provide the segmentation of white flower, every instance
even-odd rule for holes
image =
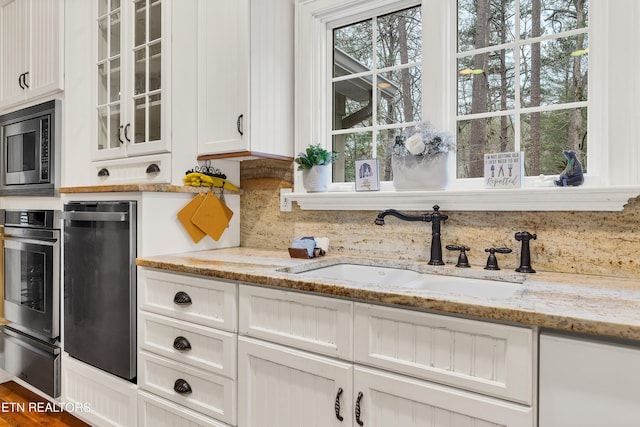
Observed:
[[[420,133],[416,133],[408,138],[405,142],[405,146],[408,151],[413,155],[419,155],[423,153],[425,149],[425,144],[422,139],[422,135]]]

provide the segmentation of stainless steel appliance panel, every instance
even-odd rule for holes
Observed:
[[[0,116],[0,155],[1,159],[0,176],[0,195],[28,196],[33,195],[55,195],[55,189],[59,174],[59,164],[57,144],[60,138],[60,121],[61,101],[56,99],[51,101]]]
[[[4,305],[6,319],[29,331],[44,340],[57,339],[60,333],[60,222],[60,212],[51,210],[4,210],[1,215],[4,228],[3,249]]]
[[[46,233],[46,237],[35,239],[30,231],[12,227],[5,227],[4,254],[4,286],[5,316],[7,320],[21,325],[38,334],[51,338],[57,338],[59,334],[59,288],[59,230],[50,230]]]
[[[63,213],[64,293],[64,348],[72,357],[123,378],[133,380],[136,376],[136,277],[135,273],[136,241],[136,203],[132,201],[120,202],[70,202],[65,204]]]
[[[60,348],[32,338],[5,325],[3,329],[3,335],[5,358],[5,364],[4,369],[11,374],[27,382],[50,396],[55,398],[60,396]]]

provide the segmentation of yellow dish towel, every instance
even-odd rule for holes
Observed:
[[[204,194],[198,194],[190,201],[178,212],[177,217],[184,227],[194,242],[197,243],[207,234],[205,232],[192,223],[192,218],[206,197]]]
[[[204,196],[204,199],[191,219],[192,223],[216,241],[218,241],[229,223],[233,213],[220,199],[210,192]]]

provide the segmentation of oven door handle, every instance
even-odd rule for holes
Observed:
[[[65,211],[62,215],[63,220],[80,221],[87,221],[110,222],[124,222],[128,221],[129,217],[129,212],[97,212],[75,211]]]

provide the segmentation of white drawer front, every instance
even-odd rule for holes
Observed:
[[[533,333],[531,329],[504,325],[366,304],[355,304],[354,341],[355,361],[385,369],[527,404],[532,404],[534,374],[533,359]]]
[[[352,361],[352,348],[353,326],[352,322],[353,304],[348,301],[274,289],[270,289],[252,286],[240,285],[240,333],[246,335],[314,352]]]
[[[196,277],[180,274],[176,274],[141,268],[139,272],[138,295],[138,305],[141,309],[179,319],[233,332],[237,332],[237,287],[235,283]],[[175,303],[175,298],[180,299],[180,295],[185,299],[189,299],[191,303]]]
[[[173,403],[150,394],[143,391],[139,391],[138,398],[138,427],[229,427],[228,425],[182,407]]]
[[[219,374],[235,380],[237,371],[237,335],[232,333],[218,330],[146,312],[139,312],[138,320],[139,330],[139,337],[138,341],[141,348],[165,357]]]
[[[187,407],[224,422],[234,425],[236,424],[236,383],[230,379],[172,361],[141,351],[139,355],[139,384],[140,388],[170,400],[180,405]],[[174,388],[178,380],[186,381],[191,389],[189,393],[178,393]]]

